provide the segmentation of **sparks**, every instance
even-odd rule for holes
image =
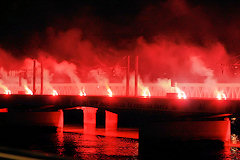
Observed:
[[[52,95],[54,96],[58,96],[58,92],[55,90],[53,90]]]
[[[186,92],[183,92],[180,88],[176,87],[176,91],[178,95],[178,99],[187,99],[187,97],[185,93]]]
[[[217,97],[215,97],[219,100],[226,100],[227,98],[223,91],[219,91],[221,92],[217,91]]]
[[[151,94],[148,88],[149,87],[144,87],[142,90],[142,95],[144,98],[151,97]]]
[[[26,86],[24,86],[25,90],[25,93],[28,95],[33,95],[33,92]]]
[[[113,94],[110,88],[107,89],[108,93],[108,96],[111,97],[113,96]]]

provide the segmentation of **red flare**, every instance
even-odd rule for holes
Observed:
[[[58,92],[55,90],[53,90],[52,95],[54,96],[58,96]]]

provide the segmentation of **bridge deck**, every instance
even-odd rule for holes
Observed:
[[[240,113],[240,100],[228,100],[206,99],[177,99],[162,97],[153,97],[149,98],[137,97],[119,97],[97,96],[83,96],[71,95],[65,96],[37,95],[32,96],[28,95],[0,95],[0,108],[7,108],[10,110],[26,111],[27,110],[37,111],[46,110],[50,110],[67,109],[81,106],[94,107],[98,108],[117,112],[118,111],[128,110],[149,111],[155,112],[159,111],[182,112],[210,113],[218,114],[229,113]]]

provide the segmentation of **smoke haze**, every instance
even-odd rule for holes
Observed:
[[[172,79],[179,82],[205,82],[214,81],[219,82],[234,81],[231,71],[232,57],[238,54],[240,38],[239,33],[240,23],[236,22],[240,14],[237,7],[232,7],[234,1],[226,2],[218,1],[212,2],[180,1],[176,0],[158,1],[151,1],[147,2],[139,1],[128,2],[104,2],[100,1],[94,2],[76,2],[76,4],[68,3],[49,3],[37,1],[36,2],[24,1],[25,4],[29,4],[41,18],[33,17],[24,17],[22,26],[17,26],[17,33],[13,35],[11,27],[7,29],[2,29],[1,34],[5,31],[8,35],[2,34],[4,38],[0,38],[0,46],[1,66],[7,71],[21,69],[25,69],[26,66],[31,67],[31,61],[27,64],[23,61],[27,58],[34,58],[43,63],[44,67],[49,73],[55,82],[61,82],[72,81],[81,89],[80,82],[96,82],[103,81],[98,77],[104,77],[104,82],[122,82],[125,77],[126,56],[131,55],[131,73],[134,69],[134,56],[139,55],[139,69],[140,77],[143,82],[155,82],[159,79]],[[24,16],[14,14],[22,11],[22,7],[17,1],[13,10],[13,15],[8,15],[8,18],[13,18],[13,23],[17,21],[14,17]],[[38,26],[33,25],[31,21],[35,18],[40,21]],[[8,22],[1,27],[5,27],[12,24]],[[42,9],[49,10],[49,13],[43,13]],[[27,8],[25,12],[35,12]],[[2,16],[3,24],[7,18]],[[9,12],[7,10],[3,10],[4,14]],[[28,30],[29,26],[33,29]],[[47,18],[48,14],[52,15]],[[98,72],[100,69],[103,73]],[[10,4],[10,8],[14,7]],[[55,10],[51,9],[55,6]]]

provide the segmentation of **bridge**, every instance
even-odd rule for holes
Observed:
[[[96,116],[97,110],[105,110],[105,127],[107,131],[113,131],[118,129],[118,119],[121,114],[128,113],[128,115],[136,116],[135,120],[141,125],[137,126],[140,130],[139,135],[139,145],[140,143],[139,154],[142,155],[145,151],[144,155],[152,154],[153,151],[148,152],[152,145],[157,145],[160,143],[169,143],[164,140],[171,138],[180,140],[185,139],[189,140],[204,139],[224,142],[224,144],[229,143],[230,139],[230,122],[228,118],[232,116],[237,116],[240,112],[240,100],[219,100],[215,98],[202,99],[198,98],[179,99],[176,97],[137,97],[115,96],[111,97],[107,96],[90,96],[68,95],[60,95],[56,96],[50,95],[0,95],[0,111],[4,111],[0,115],[0,125],[20,126],[42,126],[63,128],[64,110],[79,109],[83,110],[84,132],[91,134],[95,132],[96,126]]]

